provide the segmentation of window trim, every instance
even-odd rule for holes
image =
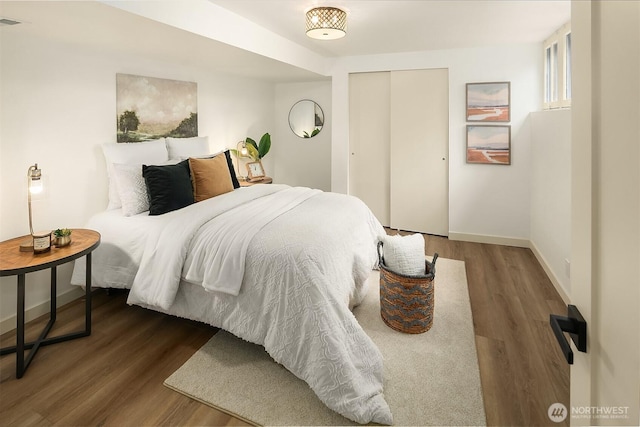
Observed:
[[[571,60],[567,65],[567,51],[566,46],[567,36],[571,34],[571,25],[568,21],[543,42],[543,62],[544,66],[543,79],[543,109],[567,108],[571,106],[571,98],[567,98],[567,85],[571,83],[571,76],[567,77],[567,72],[571,72]],[[557,54],[554,55],[554,45],[557,45]]]

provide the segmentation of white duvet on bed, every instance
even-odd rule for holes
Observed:
[[[176,216],[166,217],[147,238],[145,250],[140,267],[136,275],[129,300],[133,303],[169,308],[175,297],[181,277],[190,282],[202,285],[206,290],[223,292],[235,296],[239,293],[244,275],[246,254],[249,246],[256,234],[269,223],[322,191],[302,187],[282,188],[272,186],[260,191],[245,191],[234,197],[219,198],[213,203],[200,203]],[[244,210],[248,201],[254,214],[240,214],[239,210]],[[253,198],[257,192],[261,197]]]
[[[189,298],[189,289],[197,288],[196,294],[203,296],[202,289],[194,278],[205,277],[210,258],[202,255],[202,248],[210,247],[210,239],[217,234],[206,230],[220,228],[216,220],[206,221],[208,215],[242,217],[241,222],[248,223],[263,213],[252,206],[292,195],[290,186],[260,185],[241,189],[158,217],[130,217],[134,226],[115,226],[119,240],[126,241],[128,256],[99,254],[110,262],[131,261],[115,275],[97,266],[102,263],[96,250],[94,258],[94,282],[100,286],[112,286],[114,279],[128,278],[133,285],[128,302],[156,310],[205,322],[226,330],[248,341],[264,346],[271,357],[307,383],[328,407],[357,422],[391,424],[392,416],[383,396],[383,367],[381,354],[357,322],[348,306],[360,302],[365,293],[366,280],[376,261],[376,239],[385,232],[367,207],[358,199],[340,194],[315,192],[262,225],[247,245],[243,279],[237,296],[221,292],[206,292],[207,298],[195,298],[200,304],[193,304],[194,298]],[[118,245],[109,233],[98,224],[114,218],[111,214],[99,214],[93,221],[93,226],[103,234],[102,246]],[[77,263],[73,282],[82,280],[81,263]],[[193,248],[200,248],[198,257],[189,257]],[[191,282],[178,285],[187,274]]]

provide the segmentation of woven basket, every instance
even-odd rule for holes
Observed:
[[[438,253],[434,254],[432,262],[425,261],[425,275],[417,276],[408,276],[400,274],[388,269],[384,263],[384,258],[381,252],[384,243],[378,242],[378,249],[380,276],[380,298],[381,316],[384,323],[393,329],[401,332],[415,334],[423,333],[432,328],[434,308],[434,290],[435,264],[438,257]]]

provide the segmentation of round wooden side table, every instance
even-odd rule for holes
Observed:
[[[100,245],[100,234],[96,231],[85,229],[73,229],[71,236],[72,240],[69,245],[62,247],[53,246],[49,252],[38,254],[20,251],[20,244],[29,239],[29,235],[8,240],[0,243],[0,276],[17,276],[17,319],[16,346],[0,349],[0,355],[16,352],[16,377],[21,379],[39,347],[91,335],[91,252]],[[56,319],[57,266],[70,262],[86,255],[85,308],[85,330],[55,337],[47,336]],[[38,270],[51,269],[50,291],[51,295],[50,314],[49,321],[36,340],[28,343],[24,343],[25,327],[25,275]],[[25,360],[24,356],[24,349],[32,349]]]

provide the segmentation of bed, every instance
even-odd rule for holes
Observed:
[[[376,242],[385,231],[364,203],[351,196],[298,187],[274,184],[238,188],[159,215],[150,215],[148,211],[125,215],[126,206],[116,207],[94,215],[86,226],[101,232],[102,244],[93,254],[92,286],[130,289],[128,303],[222,328],[247,341],[263,346],[272,358],[308,384],[324,404],[347,418],[360,423],[392,424],[392,416],[383,394],[383,364],[380,352],[360,326],[349,309],[363,300],[368,284],[367,280],[376,263]],[[84,263],[76,263],[71,284],[84,285]]]

